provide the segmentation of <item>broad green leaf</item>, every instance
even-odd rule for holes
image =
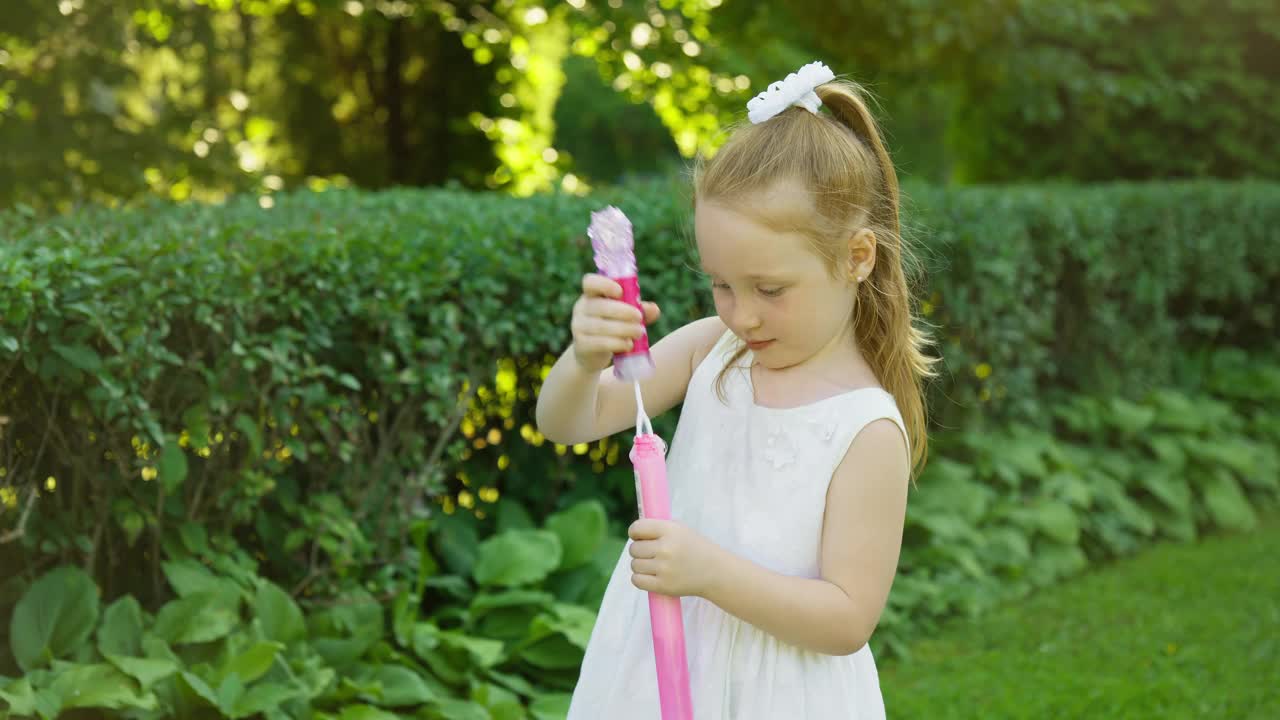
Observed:
[[[1174,437],[1170,437],[1166,434],[1152,434],[1146,440],[1157,457],[1169,472],[1179,472],[1186,466],[1187,456],[1182,444]]]
[[[349,638],[318,637],[312,640],[311,644],[319,655],[324,659],[325,663],[339,670],[344,670],[362,656],[376,642],[376,638],[361,637]]]
[[[202,404],[196,404],[186,409],[182,414],[182,423],[187,431],[191,446],[196,449],[202,449],[208,447],[211,433],[208,408]],[[176,445],[176,438],[171,444]]]
[[[345,707],[338,716],[339,720],[401,720],[398,716],[380,709],[371,705],[350,705]]]
[[[258,587],[254,604],[254,611],[261,625],[264,635],[267,639],[286,644],[290,644],[306,638],[307,630],[301,610],[290,595],[272,582],[264,580]]]
[[[1110,402],[1108,418],[1111,425],[1128,434],[1136,434],[1150,427],[1156,418],[1157,411],[1153,408],[1138,405],[1118,397],[1113,397]]]
[[[150,693],[140,693],[135,681],[107,663],[67,667],[57,674],[51,687],[63,700],[63,708],[92,708],[156,710],[158,705],[156,696]]]
[[[141,654],[141,642],[143,627],[142,611],[136,599],[131,596],[125,596],[112,603],[105,611],[97,633],[97,645],[100,653],[105,656],[112,654],[126,656],[136,656]]]
[[[478,619],[474,626],[474,631],[481,636],[509,642],[514,642],[526,638],[533,619],[541,612],[540,608],[533,606],[499,608],[488,612]]]
[[[415,653],[426,661],[437,647],[442,646],[465,652],[477,667],[486,668],[496,665],[504,656],[504,645],[501,641],[471,636],[463,632],[454,630],[441,630],[432,623],[420,623],[415,626],[413,636],[413,645]]]
[[[927,528],[934,537],[933,542],[949,543],[956,542],[975,542],[979,534],[975,527],[962,517],[954,513],[921,507],[918,511],[910,513],[909,520]]]
[[[440,517],[434,537],[434,544],[438,556],[453,574],[471,576],[476,563],[479,550],[479,539],[474,523],[470,520],[456,514]]]
[[[217,706],[224,715],[233,715],[234,709],[245,693],[245,684],[239,676],[233,673],[223,679],[216,692]]]
[[[102,368],[102,360],[96,351],[84,344],[64,345],[54,343],[52,346],[52,350],[72,365],[81,370],[90,373],[96,372]]]
[[[913,497],[912,503],[917,511],[934,510],[933,515],[957,516],[968,524],[975,524],[985,516],[994,492],[991,488],[975,480],[972,468],[941,458],[936,461],[931,461],[926,470],[926,476],[920,479],[921,487],[927,488],[927,492],[921,492],[918,497]]]
[[[217,695],[214,691],[203,679],[191,672],[187,671],[179,672],[178,677],[193,694],[209,703],[210,706],[217,708],[219,700]]]
[[[233,422],[233,427],[243,433],[249,444],[249,457],[256,458],[260,457],[262,452],[262,444],[261,433],[257,424],[247,415],[241,414],[236,416]]]
[[[28,671],[46,665],[55,658],[68,657],[90,638],[99,616],[99,590],[92,580],[83,570],[73,567],[61,567],[50,571],[33,583],[14,608],[10,624],[10,640],[13,656],[23,670]]]
[[[29,680],[24,677],[12,681],[7,685],[0,685],[0,699],[7,703],[9,713],[17,717],[30,717],[36,715],[36,695]]]
[[[581,664],[584,653],[580,647],[559,634],[554,634],[537,641],[522,649],[519,653],[520,658],[539,668],[550,670],[567,670],[577,667]]]
[[[239,600],[230,601],[222,592],[203,592],[180,598],[165,605],[157,615],[155,631],[160,637],[172,644],[200,643],[218,639],[229,633],[239,622]]]
[[[452,699],[441,699],[433,703],[424,716],[429,720],[494,720],[486,708],[480,704],[468,701]]]
[[[360,592],[340,598],[343,604],[308,616],[308,628],[311,644],[325,659],[330,666],[343,670],[358,659],[384,635],[384,609],[368,593]]]
[[[1060,544],[1055,542],[1036,543],[1031,563],[1028,569],[1028,576],[1036,586],[1045,586],[1059,579],[1076,573],[1087,567],[1088,559],[1077,546]]]
[[[1043,532],[1059,542],[1069,545],[1075,545],[1079,540],[1080,531],[1078,519],[1073,508],[1065,503],[1045,500],[1041,502],[1036,510],[1039,526]]]
[[[1173,510],[1167,507],[1162,506],[1154,508],[1152,512],[1158,524],[1159,530],[1165,535],[1181,542],[1192,542],[1196,540],[1199,534],[1192,510],[1181,511]]]
[[[381,638],[384,627],[384,610],[381,604],[365,591],[340,598],[342,604],[328,610],[328,623],[336,632],[371,636],[375,638]]]
[[[1226,470],[1211,474],[1202,488],[1204,502],[1214,522],[1222,527],[1239,530],[1253,529],[1257,523],[1257,516],[1236,480]]]
[[[494,720],[525,720],[527,715],[518,695],[497,684],[485,682],[478,682],[472,687],[471,700],[485,707]]]
[[[493,593],[480,593],[476,595],[471,604],[472,615],[480,615],[489,610],[517,606],[533,606],[548,609],[555,599],[550,593],[536,590],[510,590]]]
[[[1138,476],[1139,482],[1168,508],[1179,513],[1190,513],[1193,502],[1192,491],[1184,476],[1167,472],[1162,468],[1156,468],[1149,472],[1140,472]]]
[[[173,494],[185,480],[188,473],[188,461],[184,451],[179,445],[175,438],[170,438],[165,444],[160,456],[158,468],[159,474],[159,479],[167,493]]]
[[[569,709],[571,696],[567,694],[547,694],[539,697],[532,702],[529,708],[534,720],[565,720]]]
[[[557,604],[552,614],[547,614],[535,619],[532,631],[535,636],[540,633],[540,628],[545,628],[551,632],[561,633],[576,646],[585,650],[596,620],[596,614],[587,608],[569,604]]]
[[[105,654],[106,659],[114,666],[124,673],[137,680],[143,690],[148,690],[157,682],[176,673],[179,669],[178,663],[172,660],[132,657],[113,654]]]
[[[261,714],[274,708],[278,708],[285,703],[301,695],[301,690],[271,682],[263,682],[252,686],[238,699],[231,714],[233,718],[245,718]]]
[[[982,556],[990,563],[994,563],[997,567],[1019,567],[1024,565],[1030,560],[1031,554],[1030,544],[1026,532],[1021,529],[1008,526],[1001,525],[988,528],[983,531],[984,547],[981,551]]]
[[[1080,476],[1071,472],[1059,471],[1046,478],[1044,487],[1047,493],[1056,499],[1063,500],[1074,507],[1084,509],[1090,507],[1093,501],[1093,493],[1087,482]]]
[[[595,568],[606,578],[610,577],[618,563],[622,558],[626,548],[626,540],[609,536],[601,545],[594,557],[592,563]]]
[[[553,515],[546,520],[546,529],[556,534],[559,539],[563,552],[559,568],[564,569],[571,569],[588,563],[605,538],[606,530],[606,513],[602,504],[596,499],[579,503],[564,511]]]
[[[499,500],[495,509],[497,532],[503,532],[509,530],[518,530],[535,529],[536,525],[528,511],[517,501],[511,498],[504,497]]]
[[[516,693],[527,697],[532,696],[537,693],[534,686],[522,676],[508,673],[503,673],[493,669],[489,669],[484,672],[487,676],[499,684]]]
[[[379,696],[365,698],[377,704],[388,707],[400,707],[422,704],[434,700],[436,696],[420,674],[406,666],[389,664],[377,666],[365,666],[357,674],[363,681],[375,683],[380,689]]]
[[[543,579],[560,564],[562,552],[558,537],[553,532],[538,530],[509,531],[490,538],[481,544],[474,574],[476,581],[481,585],[494,585],[513,586],[538,582]]]
[[[144,657],[154,659],[164,659],[172,661],[176,663],[180,663],[179,659],[166,642],[152,632],[144,632],[141,640],[142,652]]]
[[[207,532],[203,526],[194,522],[185,522],[179,528],[179,533],[184,545],[188,552],[198,555],[208,555],[211,551],[208,544]]]
[[[240,589],[233,581],[217,576],[197,561],[189,559],[162,563],[163,571],[170,584],[179,596],[184,597],[200,593],[210,593],[221,594],[230,602],[241,595]]]
[[[277,657],[285,646],[276,642],[265,641],[256,643],[232,659],[218,671],[221,677],[226,677],[232,674],[236,675],[246,684],[253,682],[267,673],[275,662]]]

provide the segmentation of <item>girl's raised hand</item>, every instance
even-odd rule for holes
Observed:
[[[653,322],[660,316],[660,308],[654,303],[642,301],[644,316],[632,306],[621,301],[623,289],[616,281],[599,274],[586,274],[582,280],[582,294],[574,304],[571,323],[574,353],[579,364],[585,369],[598,372],[609,366],[615,353],[626,352],[632,348],[633,341],[644,333],[644,326]]]

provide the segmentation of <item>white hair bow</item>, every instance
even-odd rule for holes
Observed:
[[[767,90],[763,91],[747,103],[748,117],[753,124],[758,124],[767,120],[793,105],[800,106],[816,114],[822,102],[814,91],[816,87],[834,79],[834,74],[823,62],[812,62],[802,67],[796,72],[790,74],[783,80],[772,83]]]

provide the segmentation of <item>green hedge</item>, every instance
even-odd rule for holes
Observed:
[[[645,294],[666,308],[655,336],[712,311],[705,284],[693,271],[686,191],[674,184],[644,184],[583,198],[552,196],[523,200],[453,191],[338,192],[279,196],[270,211],[245,197],[224,207],[157,206],[126,212],[88,212],[46,223],[6,212],[0,258],[0,403],[13,421],[3,437],[16,468],[10,487],[65,481],[39,503],[53,552],[74,555],[107,543],[90,565],[105,572],[119,553],[170,517],[231,529],[251,524],[272,564],[293,567],[290,552],[306,537],[326,538],[324,554],[341,571],[356,555],[389,557],[404,529],[397,522],[354,544],[349,529],[311,517],[301,528],[253,515],[262,502],[297,516],[306,496],[328,498],[367,519],[430,497],[461,492],[460,469],[480,488],[514,488],[516,498],[542,516],[575,497],[572,470],[589,462],[598,472],[617,467],[617,445],[594,448],[582,463],[563,457],[550,467],[528,414],[545,360],[568,341],[567,319],[581,273],[591,268],[584,230],[590,210],[610,202],[622,204],[637,226]],[[905,213],[929,272],[921,291],[924,318],[935,325],[945,372],[930,390],[936,428],[954,428],[1016,420],[1045,426],[1043,397],[1055,389],[1138,397],[1148,388],[1194,382],[1209,346],[1256,348],[1277,333],[1275,287],[1280,286],[1280,184],[1174,183],[1088,187],[912,188]],[[604,478],[611,517],[631,508],[625,471]]]
[[[319,683],[327,669],[404,667],[483,707],[493,685],[553,709],[574,677],[587,612],[596,604],[621,527],[634,511],[633,486],[616,438],[570,449],[546,446],[531,422],[540,373],[568,340],[567,319],[580,274],[591,267],[584,231],[590,209],[620,203],[638,227],[645,294],[666,309],[655,336],[710,311],[709,297],[692,271],[686,194],[678,186],[650,183],[583,198],[553,196],[522,200],[449,191],[343,192],[278,196],[270,211],[245,198],[223,207],[161,206],[37,221],[14,211],[0,215],[0,418],[0,533],[22,530],[15,541],[0,544],[0,566],[18,570],[0,588],[0,608],[11,606],[54,564],[83,566],[107,600],[131,595],[145,608],[200,624],[203,605],[187,596],[236,587],[245,614],[218,618],[223,634],[175,653],[167,629],[138,620],[169,647],[144,657],[170,661],[206,684],[228,682],[226,662],[270,639],[252,618],[268,578],[306,606],[312,653],[270,655],[272,672],[292,676],[293,701],[336,712],[343,702],[387,702],[378,691]],[[878,643],[893,650],[934,618],[981,607],[1162,535],[1185,536],[1203,527],[1249,525],[1252,504],[1274,496],[1276,426],[1255,403],[1275,399],[1275,288],[1280,270],[1280,185],[1191,184],[912,190],[906,219],[924,248],[923,312],[936,329],[946,372],[932,388],[938,450],[911,509],[903,566]],[[543,548],[558,561],[509,581],[484,560],[511,548]],[[391,621],[328,617],[322,608],[395,601]],[[94,667],[107,651],[63,638],[53,656]],[[172,569],[195,561],[217,580],[184,586]],[[199,704],[210,700],[187,678],[169,701]],[[1248,373],[1246,397],[1229,396],[1223,373]],[[456,635],[415,645],[419,623]],[[1260,359],[1256,369],[1214,346],[1235,346]],[[56,673],[25,680],[51,693]],[[111,663],[87,673],[138,675]],[[0,674],[22,669],[16,647]]]

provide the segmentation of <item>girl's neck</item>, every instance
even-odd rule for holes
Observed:
[[[768,404],[802,404],[823,399],[829,396],[865,387],[878,387],[880,383],[849,332],[833,337],[829,343],[809,358],[794,365],[776,369],[768,368],[755,361],[751,368],[752,382],[756,390],[756,401]]]

